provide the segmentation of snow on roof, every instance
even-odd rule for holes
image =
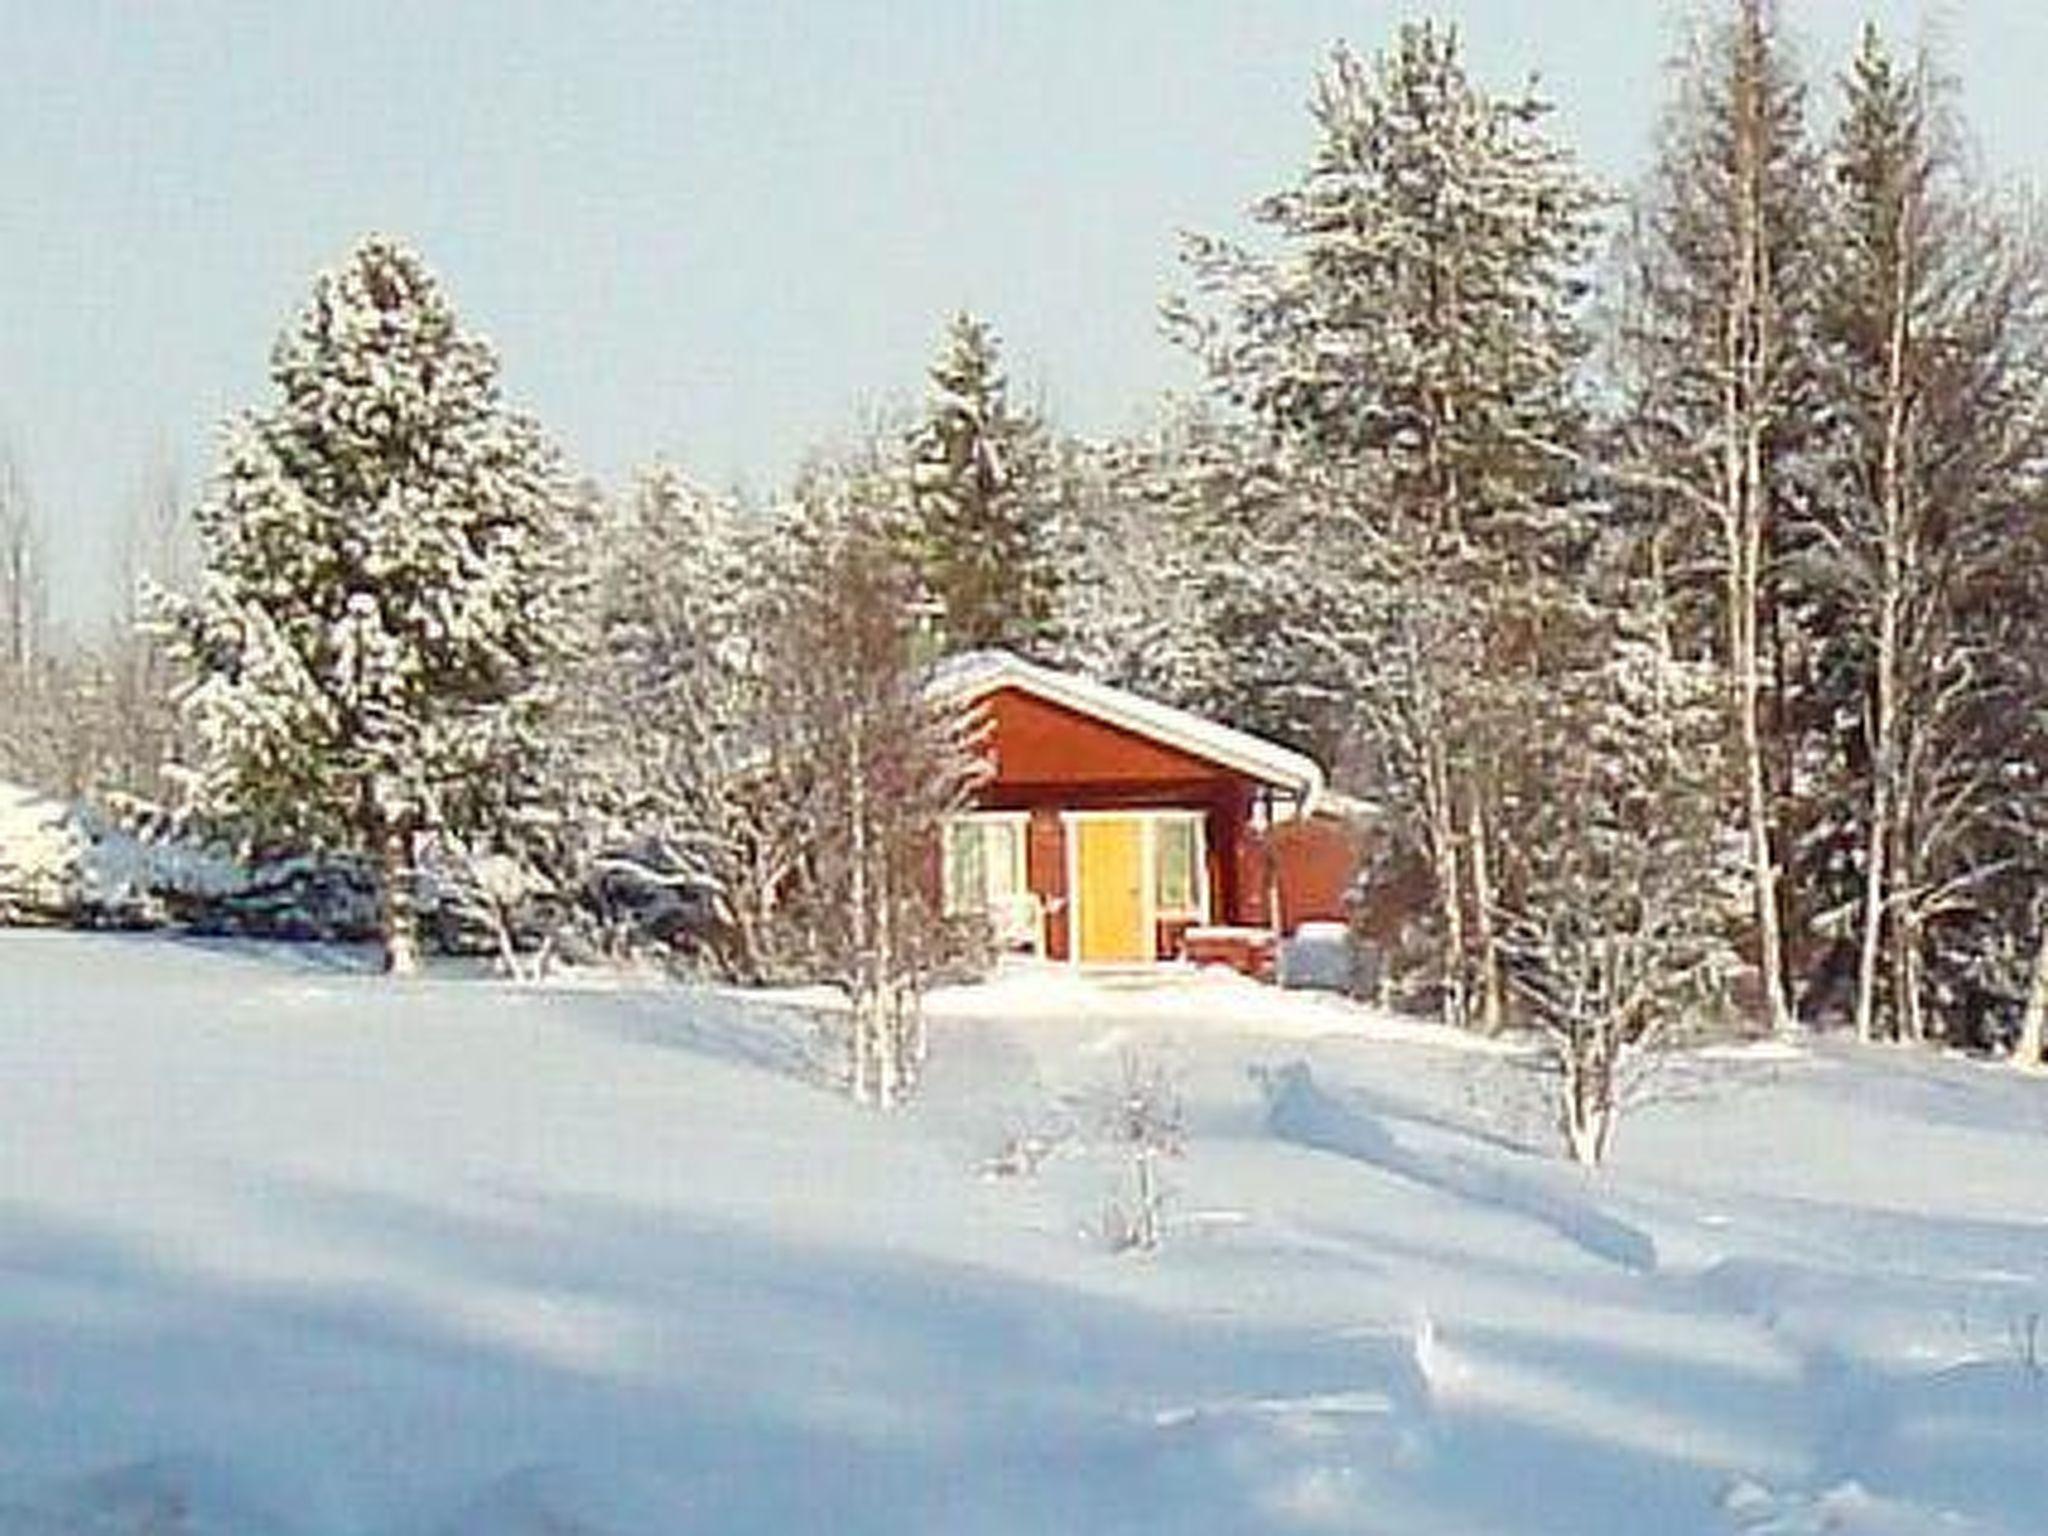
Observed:
[[[929,685],[935,694],[965,702],[979,699],[1005,688],[1013,688],[1226,767],[1296,796],[1305,815],[1324,792],[1324,772],[1312,759],[1265,739],[1104,683],[1030,662],[1011,652],[990,649],[963,653],[941,662]]]

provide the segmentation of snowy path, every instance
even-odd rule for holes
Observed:
[[[1841,1049],[1685,1064],[1686,1092],[1627,1123],[1613,1168],[1596,1180],[1516,1145],[1532,1118],[1497,1106],[1527,1075],[1498,1051],[1323,1001],[1203,977],[1165,985],[1026,974],[940,998],[928,1094],[901,1118],[865,1116],[818,1085],[810,1020],[783,1001],[663,988],[519,989],[443,979],[394,988],[332,953],[92,936],[0,934],[0,1533],[105,1533],[906,1532],[1894,1533],[2047,1531],[2048,1090],[1971,1063]],[[1127,1050],[1173,1069],[1192,1128],[1162,1254],[1116,1259],[1089,1236],[1123,1172],[1093,1126]],[[1023,1134],[1050,1149],[1031,1177],[986,1177],[981,1166]]]

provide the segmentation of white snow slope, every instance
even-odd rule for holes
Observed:
[[[316,1536],[860,1532],[1920,1533],[2048,1530],[2048,1087],[1980,1064],[1827,1046],[1676,1062],[1663,1098],[1625,1123],[1613,1168],[1590,1178],[1527,1146],[1536,1122],[1493,1107],[1529,1083],[1512,1057],[1342,1005],[1205,977],[1139,985],[1026,974],[940,998],[931,1078],[917,1107],[888,1119],[856,1110],[822,1084],[795,1004],[653,985],[527,989],[464,979],[388,984],[346,953],[59,933],[0,934],[0,1531]],[[1115,1256],[1092,1236],[1124,1172],[1096,1126],[1128,1050],[1177,1075],[1190,1129],[1159,1254]],[[992,1177],[981,1166],[1024,1135],[1052,1146],[1034,1173]]]

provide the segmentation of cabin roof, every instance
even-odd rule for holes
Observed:
[[[1324,772],[1312,759],[1266,739],[1105,683],[1049,668],[1003,650],[979,650],[950,657],[939,665],[930,684],[935,696],[970,703],[1011,688],[1193,755],[1296,797],[1304,814],[1324,791]]]

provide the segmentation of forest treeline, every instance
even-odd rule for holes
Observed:
[[[1701,18],[1672,73],[1649,172],[1625,197],[1593,183],[1536,96],[1472,79],[1456,29],[1416,22],[1369,54],[1338,46],[1313,77],[1305,157],[1233,232],[1188,236],[1164,324],[1205,380],[1116,441],[1076,439],[1011,394],[993,326],[965,313],[946,324],[921,411],[814,460],[776,497],[746,505],[660,465],[611,496],[574,479],[540,428],[498,399],[496,361],[402,244],[371,239],[323,277],[273,355],[274,398],[237,421],[201,504],[190,580],[163,583],[138,631],[93,657],[46,651],[26,492],[0,489],[0,773],[50,787],[179,802],[254,839],[344,849],[376,869],[395,961],[409,963],[408,899],[425,840],[453,854],[504,915],[632,867],[715,901],[714,963],[739,976],[834,973],[886,1022],[855,1070],[886,1101],[915,1075],[915,1007],[890,1000],[930,970],[916,850],[972,782],[972,742],[919,683],[938,655],[1004,645],[1309,749],[1376,817],[1373,879],[1428,891],[1384,956],[1393,993],[1475,1029],[1534,1022],[1591,1083],[1655,1033],[1704,1021],[2004,1049],[2038,1062],[2048,983],[2048,579],[2048,256],[2027,200],[1983,181],[1941,61],[1867,31],[1855,56],[1822,73],[1795,57],[1764,0],[1734,0]],[[1612,1126],[1593,1093],[1573,1131],[1593,1157]]]

